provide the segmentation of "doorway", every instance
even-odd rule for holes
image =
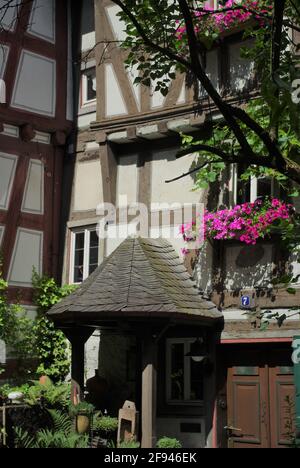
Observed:
[[[295,400],[294,371],[291,359],[291,349],[272,350],[267,347],[263,347],[259,350],[235,350],[228,366],[227,383],[227,424],[225,428],[229,448],[285,448],[291,445],[295,428],[294,424],[295,418]]]

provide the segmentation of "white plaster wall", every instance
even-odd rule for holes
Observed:
[[[40,55],[24,50],[23,51],[20,58],[13,94],[11,105],[13,107],[40,114],[53,117],[56,110],[56,62]]]
[[[195,203],[199,201],[200,197],[199,192],[193,192],[194,181],[192,177],[188,176],[178,181],[166,184],[165,181],[174,177],[179,176],[189,171],[196,158],[196,155],[190,155],[176,160],[176,150],[171,151],[163,151],[154,155],[152,165],[152,186],[151,203]]]
[[[9,51],[9,47],[6,46],[2,44],[0,44],[0,78],[1,80],[4,76],[7,60]]]
[[[9,205],[10,195],[14,178],[17,162],[17,156],[1,153],[0,154],[0,209],[7,210]]]
[[[43,238],[43,234],[42,232],[19,228],[17,234],[13,254],[11,261],[8,277],[9,284],[17,286],[30,287],[32,284],[32,277],[33,267],[40,275],[42,272]]]
[[[184,82],[182,86],[181,92],[176,104],[179,105],[181,105],[186,103],[186,83],[184,79]]]
[[[25,212],[37,214],[43,214],[44,210],[44,165],[39,161],[35,160],[31,160],[28,171],[27,178],[22,206],[22,211]]]
[[[241,262],[248,262],[249,258],[253,258],[255,254],[255,250],[251,254],[251,249],[255,249],[260,248],[260,245],[254,246],[246,246],[242,245],[232,246],[227,246],[226,251],[226,269],[225,288],[231,290],[269,286],[273,267],[272,258],[272,246],[264,243],[263,248],[264,252],[261,258],[252,266],[241,266]]]
[[[120,206],[124,205],[125,197],[127,201],[125,204],[126,205],[137,202],[138,190],[138,174],[137,165],[138,157],[135,155],[131,156],[126,156],[119,159],[117,179],[117,185],[118,205]]]
[[[121,10],[117,5],[113,5],[106,8],[106,13],[108,17],[111,28],[114,35],[115,39],[119,41],[123,41],[125,40],[127,36],[125,31],[126,29],[126,25],[117,15]]]
[[[299,254],[295,252],[296,253],[291,254],[290,259],[290,273],[293,274],[294,278],[297,278],[299,275],[299,277],[296,284],[299,286],[300,286],[300,263]]]
[[[209,243],[205,243],[202,248],[200,252],[198,261],[195,269],[194,278],[200,290],[208,294],[212,291],[212,284],[213,276],[212,278],[213,255],[213,248]]]
[[[72,28],[71,5],[71,0],[68,0],[68,53],[67,76],[67,92],[66,115],[66,119],[72,121],[73,119],[73,113],[74,109],[73,100],[73,68],[72,45]]]
[[[50,42],[53,43],[55,42],[55,14],[56,10],[55,5],[55,0],[34,0],[32,7],[32,10],[29,22],[28,31],[31,35],[33,35]]]
[[[128,112],[125,101],[123,96],[121,87],[118,81],[114,68],[113,64],[105,64],[105,84],[106,112],[106,116],[109,117],[124,115],[128,114]]]
[[[11,0],[8,5],[7,0],[0,0],[1,18],[1,26],[5,29],[6,29],[10,30],[15,28],[15,25],[17,17],[17,8],[19,4],[20,6],[20,1],[18,0]]]
[[[103,202],[103,192],[100,161],[98,160],[89,162],[79,163],[76,166],[76,170],[74,186],[74,211],[82,211],[95,210],[99,204]]]
[[[215,50],[207,53],[206,60],[206,71],[208,76],[217,90],[219,90],[219,75],[218,52],[219,51]],[[206,95],[206,92],[202,86],[200,84],[200,96],[202,97]]]
[[[91,49],[95,46],[96,42],[95,27],[95,22],[94,17],[95,19],[94,8],[94,0],[85,0],[83,3],[82,19],[81,28],[82,35],[81,40],[81,47],[82,51],[86,51]]]
[[[96,112],[92,112],[87,114],[81,115],[78,116],[78,128],[81,130],[89,128],[91,122],[94,122],[98,119],[97,118]]]
[[[87,342],[85,346],[85,374],[86,380],[95,376],[95,370],[98,369],[99,361],[99,354],[100,336],[100,332],[98,331],[97,330]]]

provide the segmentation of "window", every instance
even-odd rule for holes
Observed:
[[[279,196],[279,189],[278,185],[274,179],[269,177],[252,177],[247,180],[241,180],[240,177],[244,172],[244,170],[242,166],[235,165],[233,168],[232,186],[233,194],[233,204],[241,204],[249,202],[253,203],[259,198],[263,198],[267,196]]]
[[[88,105],[95,102],[96,98],[96,69],[97,68],[93,67],[82,72],[82,106]]]
[[[187,339],[171,339],[167,340],[167,354],[167,370],[166,375],[167,380],[166,384],[167,394],[167,402],[173,404],[201,403],[204,398],[204,388],[203,367],[203,363],[194,362],[191,358],[186,356],[191,351],[191,344],[195,342],[196,338],[189,338]]]
[[[72,254],[70,282],[76,284],[81,283],[93,273],[99,264],[99,239],[95,227],[93,228],[83,228],[77,231],[72,231]]]

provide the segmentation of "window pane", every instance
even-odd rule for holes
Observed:
[[[251,186],[250,179],[248,180],[240,180],[241,175],[245,172],[245,169],[239,165],[238,170],[237,193],[237,204],[241,204],[245,203],[250,202],[251,194],[250,189],[251,191]]]
[[[271,195],[272,189],[272,182],[270,178],[259,178],[258,181],[258,188],[257,193],[258,197],[266,197]]]
[[[203,388],[203,363],[199,363],[195,362],[191,358],[191,387],[190,400],[194,401],[199,400],[203,400],[204,395]]]
[[[89,266],[89,275],[93,273],[98,266],[99,248],[99,239],[96,231],[91,231],[90,233],[90,237]]]
[[[83,280],[83,276],[84,254],[84,248],[85,234],[83,233],[79,233],[75,234],[75,241],[74,262],[74,276],[73,281],[76,283],[81,283]]]
[[[95,100],[96,98],[96,69],[93,68],[84,73],[86,74],[87,85],[86,95],[87,97],[87,101]]]
[[[94,248],[91,248],[90,251],[90,264],[98,264],[98,247]]]
[[[171,347],[171,400],[184,400],[184,344],[173,344]]]
[[[75,250],[82,249],[84,249],[84,241],[85,237],[84,233],[77,233],[75,236]]]
[[[74,271],[74,283],[82,283],[83,281],[83,268],[82,266],[76,267],[78,266],[75,266]]]
[[[98,265],[99,264],[90,264],[89,267],[89,275],[90,275],[97,269]]]
[[[91,231],[90,234],[90,247],[97,247],[98,249],[99,242],[99,238],[96,231]]]
[[[74,265],[77,266],[83,266],[84,262],[84,250],[75,250],[75,260]]]

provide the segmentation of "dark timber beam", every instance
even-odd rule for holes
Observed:
[[[157,343],[151,335],[148,335],[144,337],[142,344],[142,448],[152,448],[156,446],[156,425],[157,403]]]

